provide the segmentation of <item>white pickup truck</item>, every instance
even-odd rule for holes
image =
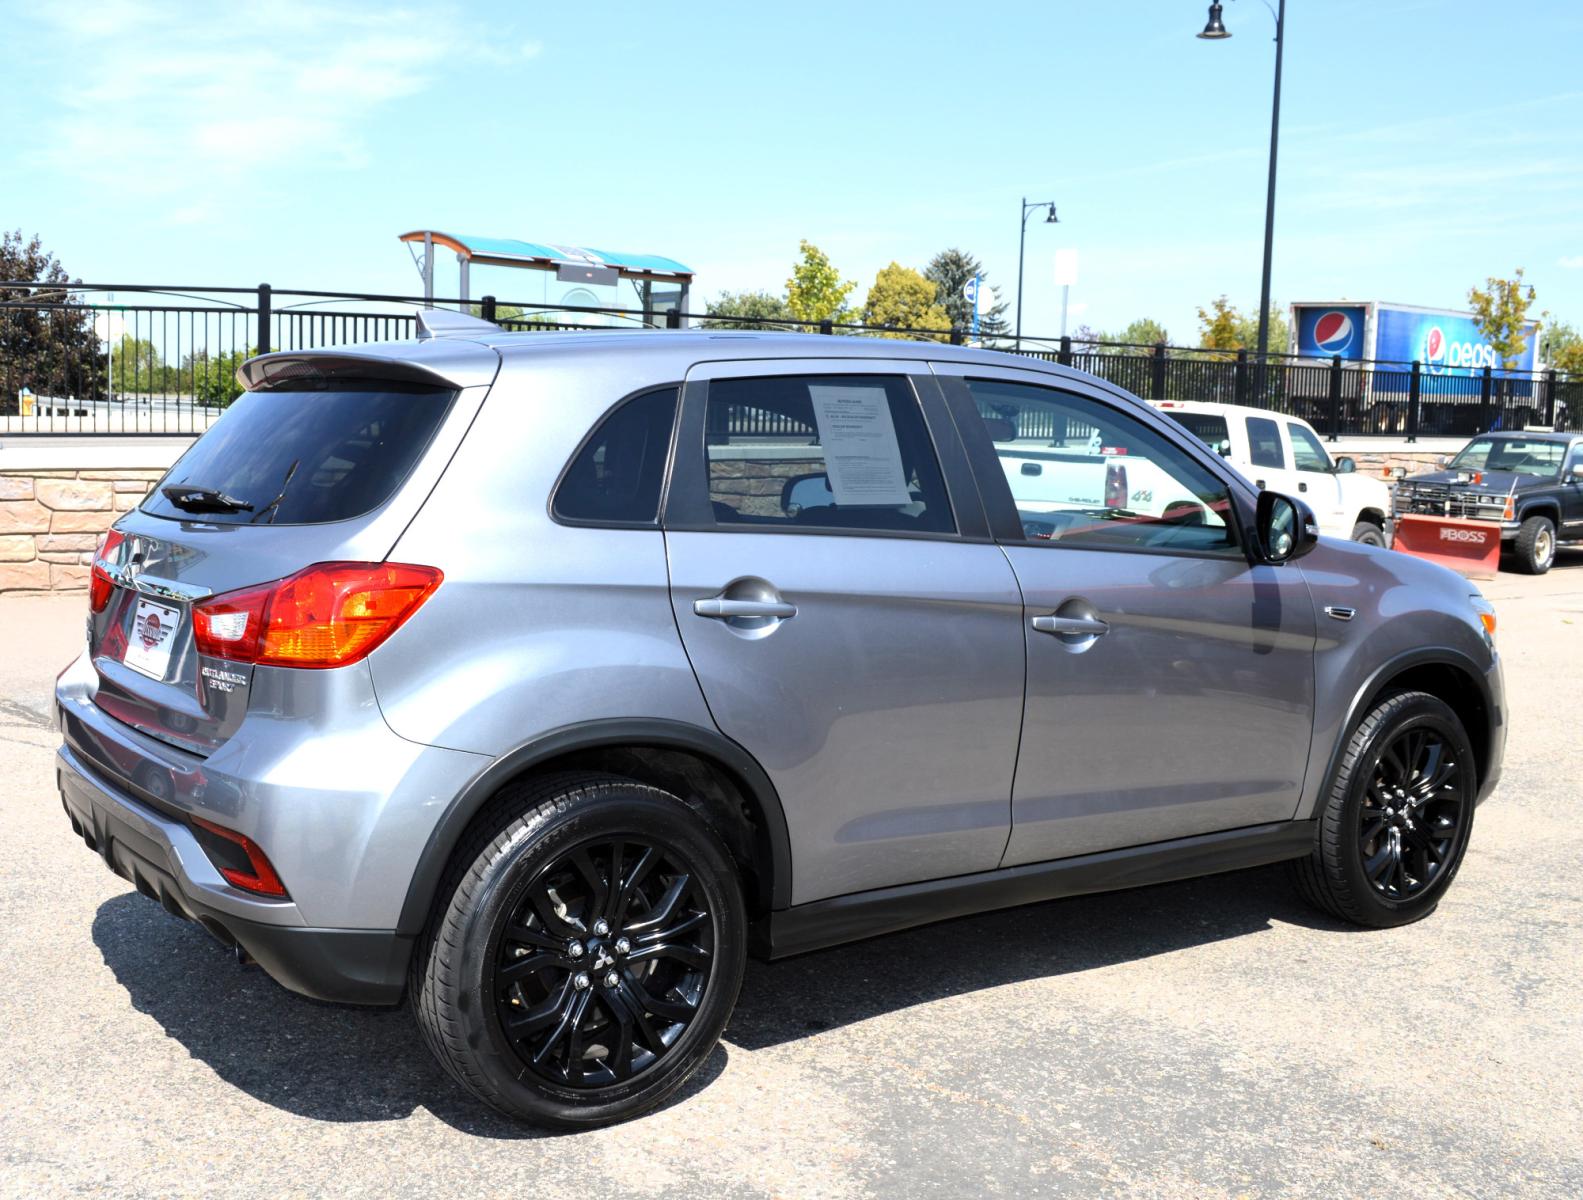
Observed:
[[[1356,473],[1355,461],[1345,456],[1332,461],[1312,427],[1301,419],[1251,407],[1205,402],[1164,400],[1150,403],[1228,460],[1256,486],[1302,498],[1315,512],[1322,534],[1382,546],[1386,545],[1385,524],[1390,508],[1390,489],[1384,481]]]

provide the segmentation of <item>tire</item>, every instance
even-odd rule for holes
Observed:
[[[719,837],[677,796],[624,778],[590,774],[560,774],[506,787],[476,824],[477,833],[459,849],[411,968],[410,989],[423,1037],[440,1063],[467,1090],[502,1113],[544,1125],[579,1128],[624,1121],[652,1109],[676,1092],[713,1052],[737,999],[746,959],[746,914],[737,872]],[[602,934],[597,918],[613,918]]]
[[[1522,574],[1539,575],[1546,573],[1554,563],[1556,549],[1555,526],[1550,518],[1543,516],[1532,516],[1523,521],[1516,540],[1514,555],[1517,568]]]
[[[1356,523],[1351,535],[1351,541],[1384,548],[1386,544],[1384,529],[1379,525],[1371,521],[1362,520]]]
[[[1319,811],[1315,848],[1309,856],[1292,863],[1296,886],[1307,900],[1331,916],[1366,927],[1381,928],[1405,925],[1431,914],[1455,877],[1470,839],[1477,786],[1475,758],[1465,731],[1454,711],[1438,698],[1423,692],[1400,692],[1385,697],[1357,724]],[[1416,787],[1408,777],[1413,766],[1422,768]],[[1424,739],[1418,751],[1411,750],[1416,738]],[[1429,799],[1412,802],[1421,793]]]

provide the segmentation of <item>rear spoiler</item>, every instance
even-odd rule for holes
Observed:
[[[268,390],[276,387],[311,385],[328,386],[340,381],[379,381],[452,390],[466,385],[434,370],[406,359],[357,353],[316,351],[312,352],[284,351],[255,357],[243,362],[236,370],[237,383],[247,391]]]

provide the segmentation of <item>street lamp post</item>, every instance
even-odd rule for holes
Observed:
[[[1048,208],[1044,223],[1059,223],[1054,202],[1027,202],[1025,196],[1021,203],[1017,300],[1017,308],[1015,332],[1016,346],[1020,350],[1021,329],[1023,309],[1023,275],[1026,229],[1029,211],[1041,208]]]
[[[1262,393],[1268,347],[1268,325],[1270,300],[1273,236],[1277,172],[1277,163],[1284,27],[1285,0],[1278,0],[1278,10],[1265,1],[1275,20],[1275,42],[1276,48],[1262,270],[1256,356],[1259,388]],[[1197,35],[1200,39],[1219,40],[1231,37],[1222,21],[1222,4],[1217,1],[1209,5],[1208,21],[1203,31]]]

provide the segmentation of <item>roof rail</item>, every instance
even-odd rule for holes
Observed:
[[[467,337],[486,332],[501,332],[501,327],[495,323],[464,313],[442,308],[420,308],[416,310],[417,337],[421,340],[444,337]]]

